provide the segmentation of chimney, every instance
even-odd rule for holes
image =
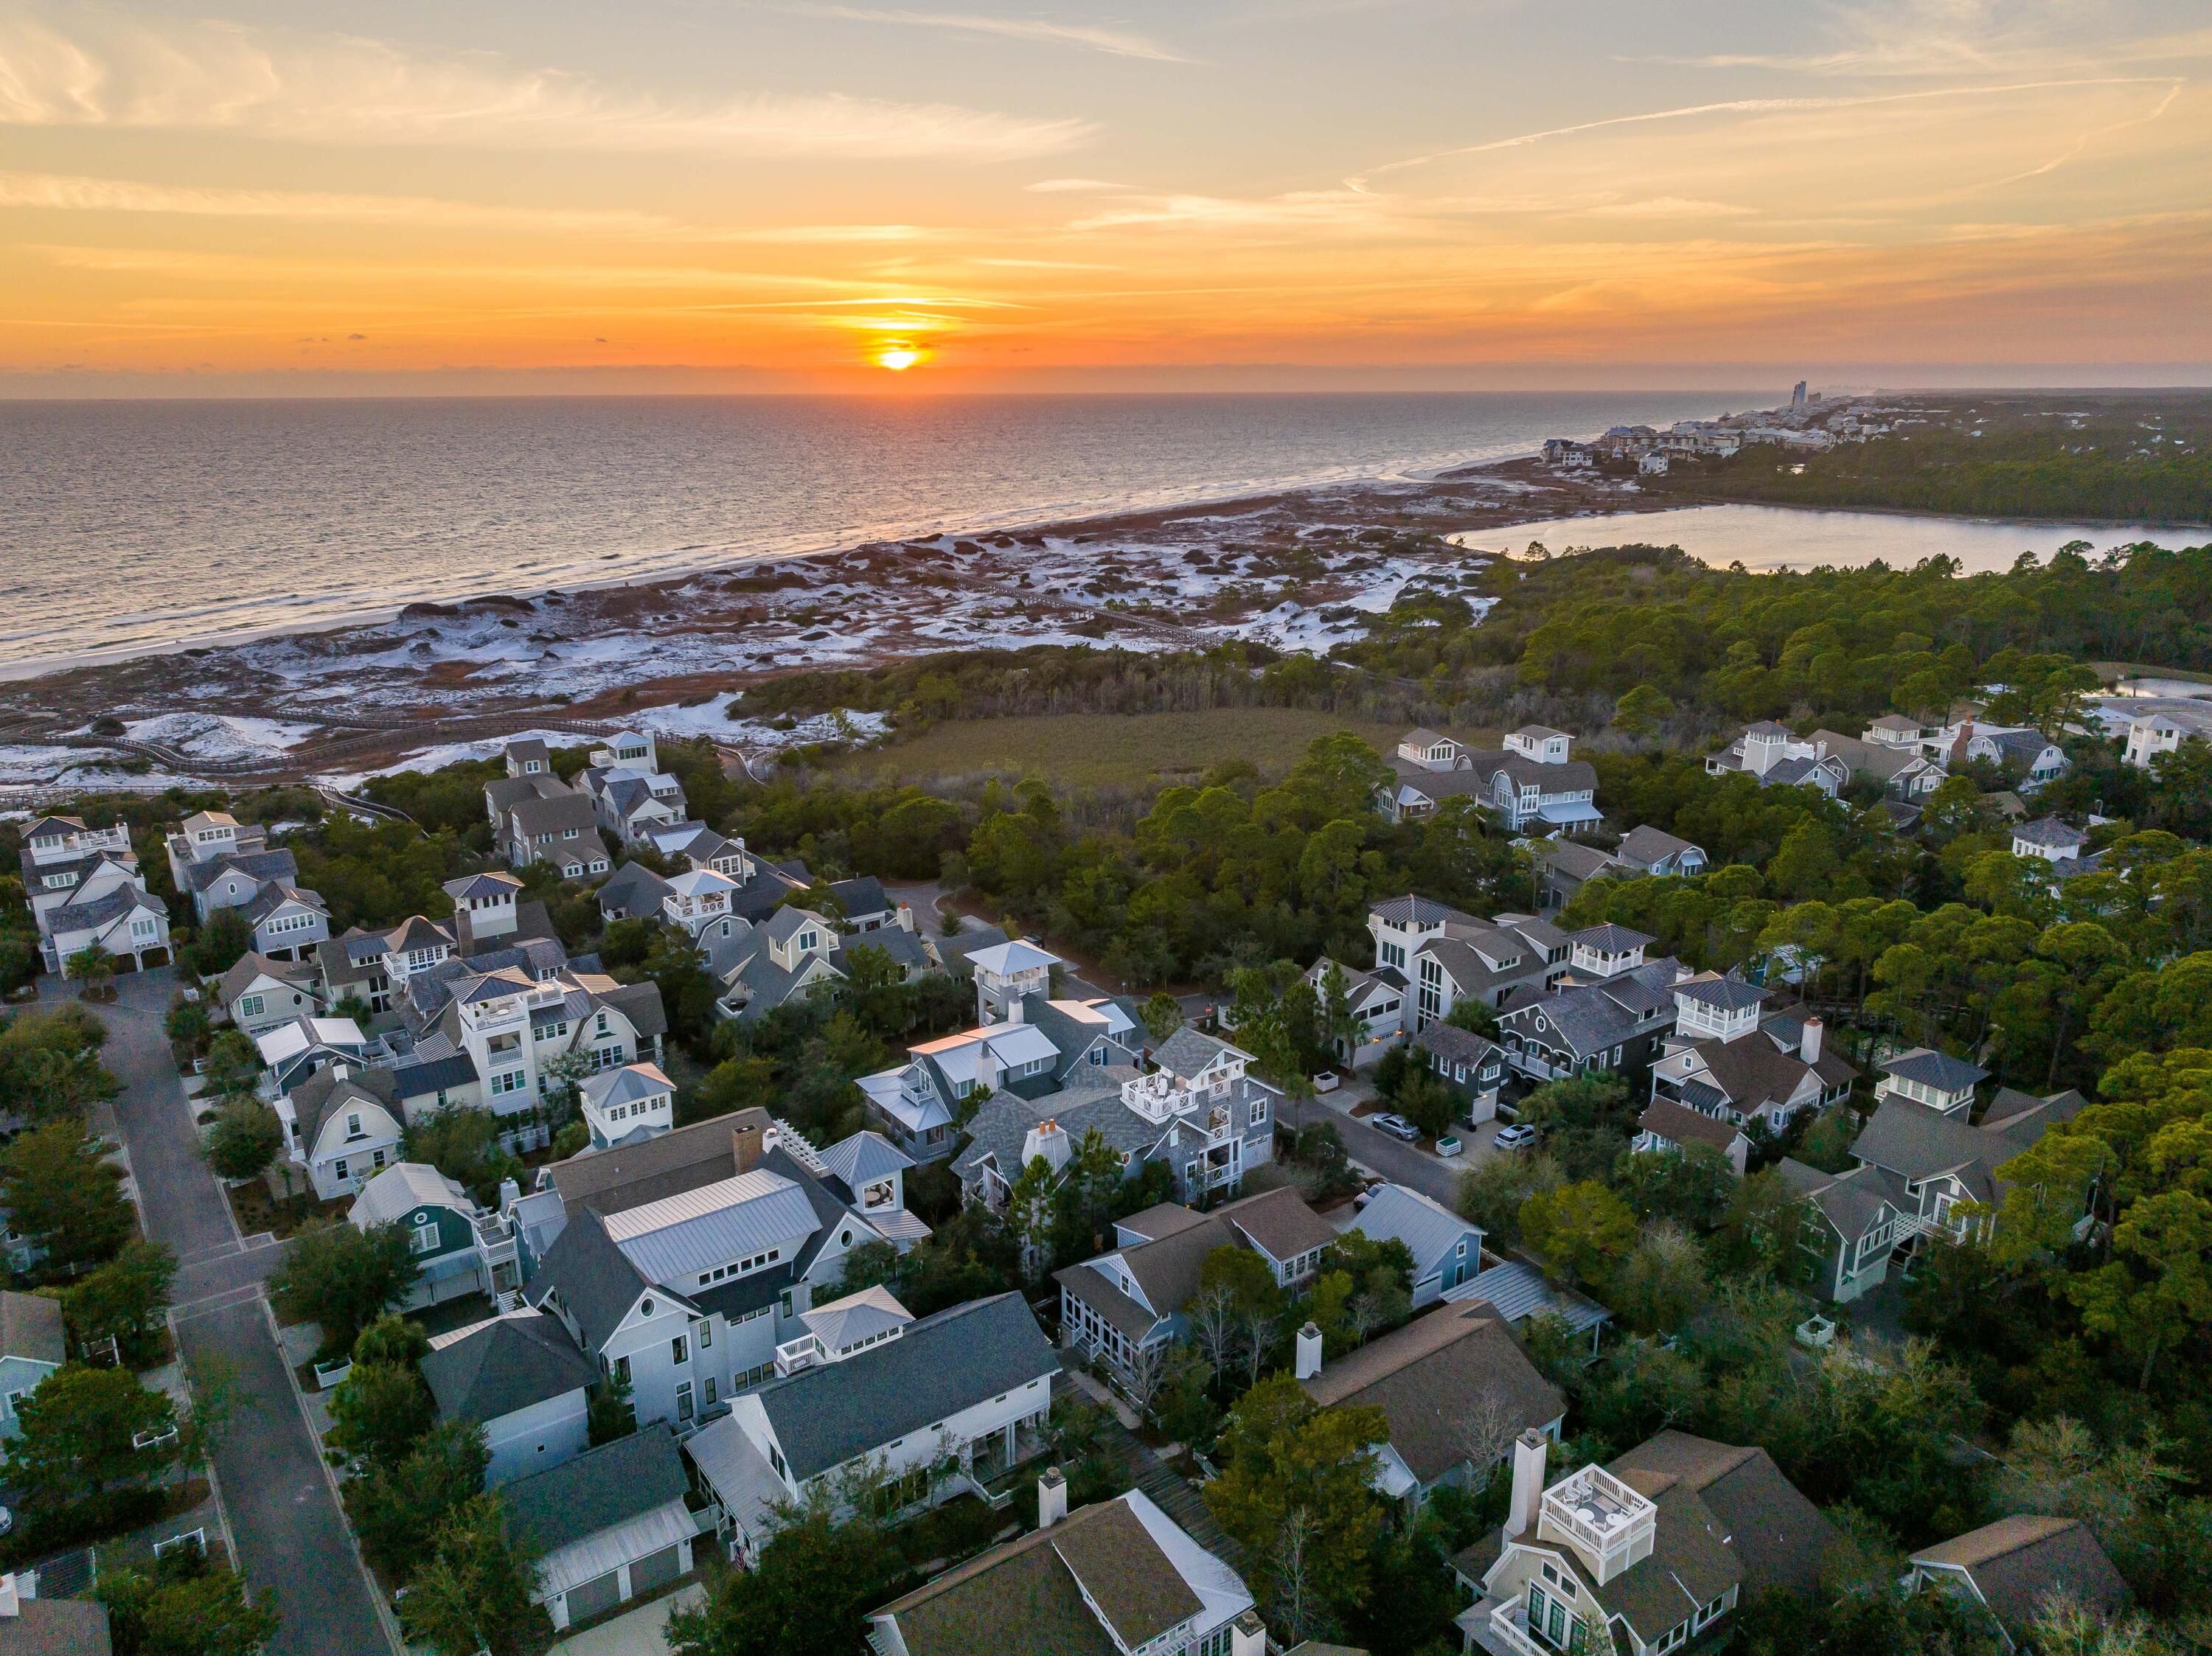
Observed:
[[[1267,1656],[1267,1637],[1265,1627],[1255,1611],[1248,1609],[1232,1625],[1230,1656]]]
[[[1040,1531],[1050,1528],[1067,1515],[1067,1492],[1066,1480],[1060,1468],[1053,1465],[1046,1469],[1040,1477],[1038,1483],[1038,1514],[1037,1527]]]
[[[1800,1060],[1808,1065],[1815,1065],[1821,1056],[1825,1026],[1820,1019],[1815,1016],[1807,1018],[1802,1027],[1799,1051]]]
[[[510,1213],[514,1206],[521,1198],[520,1186],[514,1179],[503,1179],[498,1189],[498,1211],[503,1214]]]
[[[1541,1431],[1533,1429],[1524,1430],[1515,1441],[1510,1507],[1504,1531],[1509,1540],[1533,1530],[1544,1488],[1548,1440]]]
[[[1055,1172],[1064,1168],[1071,1158],[1072,1150],[1067,1134],[1054,1118],[1047,1119],[1025,1134],[1022,1152],[1022,1164],[1024,1168],[1039,1156],[1042,1156]]]
[[[732,1161],[735,1173],[740,1174],[750,1171],[758,1164],[764,1149],[762,1129],[757,1120],[741,1123],[732,1127]]]
[[[1295,1350],[1295,1377],[1301,1381],[1317,1376],[1322,1365],[1323,1343],[1322,1333],[1315,1323],[1309,1321],[1297,1331]]]
[[[12,1573],[0,1576],[0,1618],[13,1619],[20,1616],[21,1600],[34,1596],[34,1577],[26,1578]]]

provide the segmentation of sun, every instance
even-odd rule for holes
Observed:
[[[924,360],[925,352],[904,341],[890,341],[882,345],[874,354],[873,360],[880,367],[894,372],[903,372]]]

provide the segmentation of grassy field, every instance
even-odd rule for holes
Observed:
[[[1195,780],[1209,766],[1225,758],[1246,757],[1271,776],[1286,772],[1316,737],[1350,729],[1387,754],[1402,731],[1342,716],[1296,709],[1258,708],[1131,715],[1095,714],[1012,718],[948,723],[888,748],[853,754],[836,762],[836,773],[853,781],[918,781],[1001,773],[1018,776],[1035,774],[1061,785],[1082,787],[1131,786]]]

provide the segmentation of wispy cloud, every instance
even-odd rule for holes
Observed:
[[[416,197],[161,185],[82,176],[22,172],[0,172],[0,209],[325,221],[393,222],[456,227],[481,227],[517,230],[672,233],[678,227],[651,215],[611,209],[521,208]]]
[[[1746,215],[1757,211],[1751,207],[1715,201],[1667,196],[1634,202],[1602,204],[1585,209],[1594,215],[1617,217],[1704,217]]]
[[[652,152],[693,149],[737,153],[1002,161],[1059,153],[1090,139],[1095,129],[1079,118],[1035,119],[946,105],[825,95],[760,94],[716,101],[684,100],[608,84],[572,71],[523,67],[489,55],[424,57],[383,42],[350,37],[272,33],[228,23],[125,21],[100,12],[71,11],[64,25],[25,14],[0,18],[0,124],[221,129],[309,142],[380,145],[435,143]]]
[[[1043,18],[826,3],[779,5],[773,9],[843,21],[927,28],[1076,47],[1109,55],[1167,63],[1189,64],[1193,59],[1151,38],[1127,30],[1100,25],[1060,22]]]
[[[1030,193],[1103,193],[1126,191],[1133,187],[1109,181],[1085,178],[1056,178],[1036,181],[1024,187]]]

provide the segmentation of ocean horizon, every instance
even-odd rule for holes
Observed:
[[[631,582],[752,560],[829,553],[865,543],[991,531],[1336,484],[1419,477],[1534,452],[1547,435],[1591,435],[1614,423],[1660,423],[1774,403],[1778,391],[1680,392],[1012,393],[926,398],[791,396],[145,400],[1,403],[0,664],[103,659],[378,619],[409,604]]]

